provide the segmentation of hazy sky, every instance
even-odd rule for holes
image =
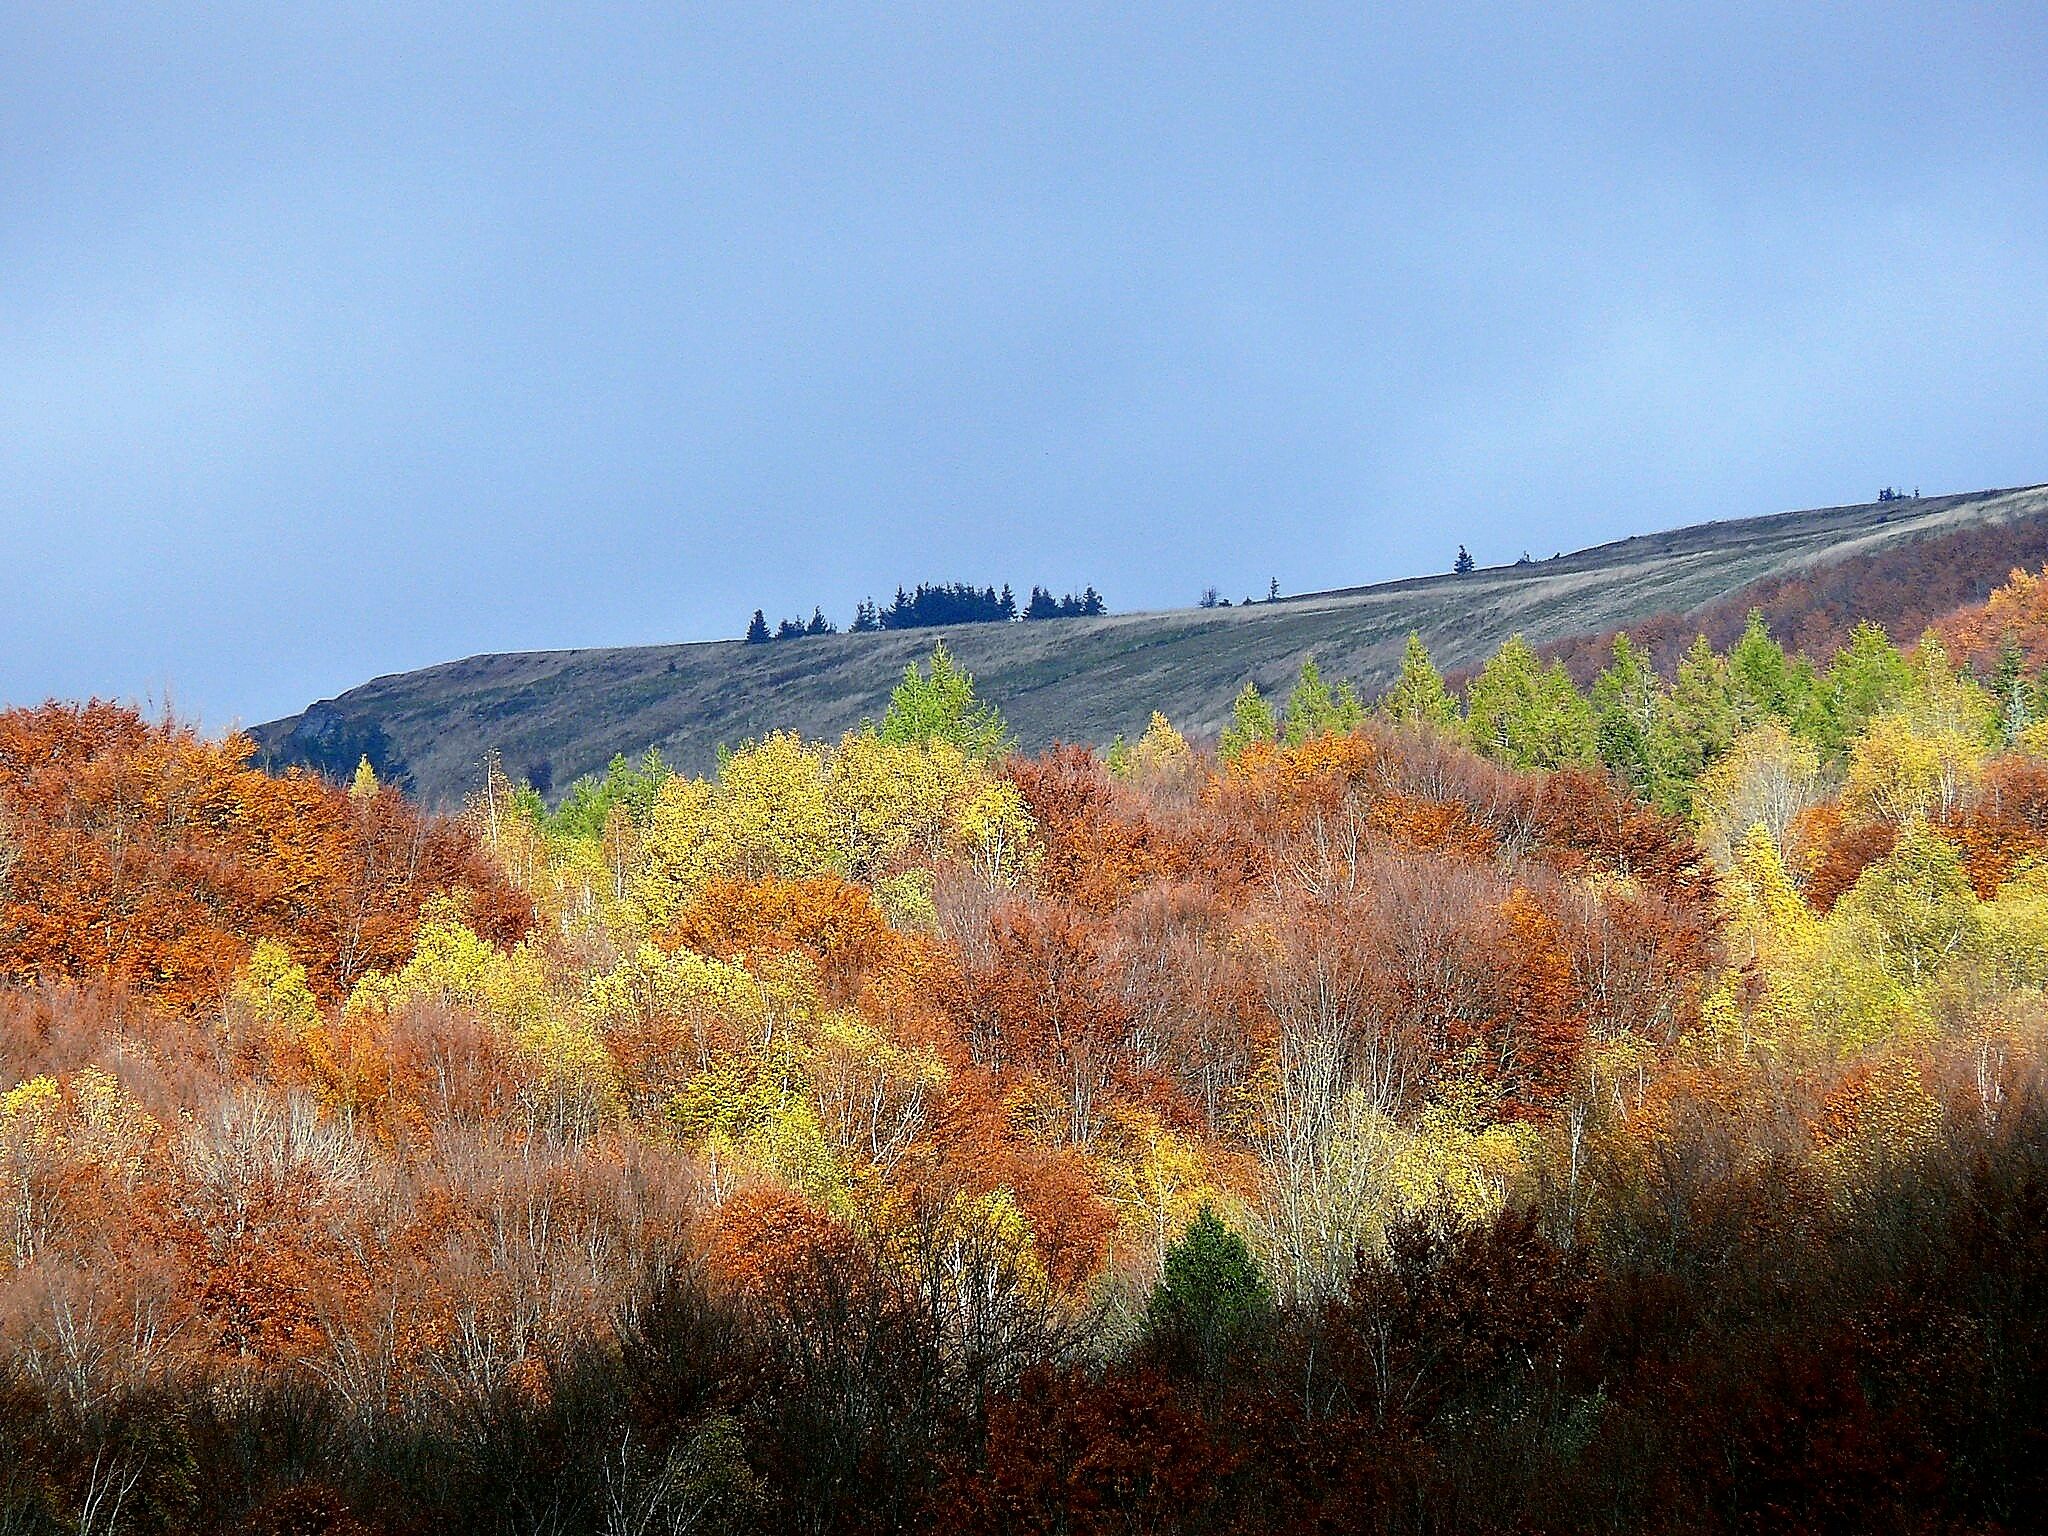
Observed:
[[[1489,562],[1691,521],[1869,498],[1885,482],[1958,490],[2048,480],[2048,7],[2014,5],[1450,4],[847,7],[97,6],[12,0],[0,22],[0,698],[164,695],[211,727],[266,719],[379,674],[479,651],[736,636],[753,608],[847,618],[856,599],[925,578],[1101,587],[1116,610],[1189,604],[1201,588],[1306,590],[1443,568],[1461,540]]]

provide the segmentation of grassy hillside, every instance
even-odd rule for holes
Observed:
[[[1539,642],[1610,630],[1651,616],[1704,609],[1762,581],[1976,526],[2048,517],[2048,486],[1787,513],[1648,534],[1535,563],[1337,590],[1230,609],[1192,609],[1051,622],[807,638],[751,647],[737,641],[485,655],[374,680],[294,716],[252,730],[268,764],[306,763],[341,775],[364,753],[430,804],[450,804],[473,782],[485,751],[497,747],[510,771],[560,788],[619,753],[657,746],[684,768],[708,766],[718,747],[780,728],[829,739],[880,711],[901,671],[943,636],[988,696],[1000,704],[1027,749],[1058,739],[1099,743],[1141,730],[1150,710],[1163,709],[1192,736],[1219,729],[1242,682],[1280,688],[1312,654],[1327,671],[1375,688],[1393,676],[1406,634],[1418,631],[1446,670],[1474,664],[1515,631]],[[1984,572],[1985,591],[2005,573]]]

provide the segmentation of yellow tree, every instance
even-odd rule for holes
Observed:
[[[1906,712],[1896,711],[1876,716],[1851,748],[1842,799],[1846,819],[1903,826],[1915,817],[1951,813],[1980,773],[1985,755],[1982,743],[1964,731],[1931,723],[1923,726]]]
[[[1693,812],[1701,843],[1724,871],[1732,866],[1737,848],[1755,828],[1762,828],[1781,858],[1788,856],[1787,837],[1798,815],[1819,797],[1819,754],[1776,721],[1768,721],[1740,735],[1727,754],[1706,771],[1695,790]]]

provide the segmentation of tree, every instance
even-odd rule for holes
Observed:
[[[2009,746],[2034,723],[2033,691],[2027,684],[2025,651],[2009,626],[2001,636],[1992,690],[1993,699],[2000,711],[2000,734],[2002,743]]]
[[[359,759],[349,790],[350,799],[359,804],[375,799],[380,787],[377,776],[367,755]]]
[[[672,773],[658,748],[651,748],[635,762],[621,753],[613,756],[602,779],[588,774],[576,780],[543,825],[549,833],[597,841],[605,836],[614,808],[622,809],[634,827],[643,827],[648,823],[657,794]]]
[[[1891,853],[1865,870],[1839,902],[1834,915],[1847,922],[1861,915],[1870,918],[1879,940],[1878,959],[1888,973],[1909,987],[1926,983],[1947,959],[1967,949],[1979,930],[1979,905],[1955,846],[1917,816],[1903,827]]]
[[[1744,733],[1698,783],[1692,810],[1703,845],[1723,870],[1730,867],[1736,851],[1752,828],[1761,828],[1781,857],[1785,856],[1790,832],[1801,813],[1818,798],[1819,760],[1814,748],[1793,736],[1777,720],[1770,720]]]
[[[1842,813],[1848,821],[1902,826],[1918,816],[1951,814],[1981,770],[1984,753],[1979,743],[1960,731],[1919,728],[1906,712],[1891,712],[1872,719],[1850,749],[1841,799]]]
[[[1468,689],[1466,727],[1472,742],[1483,753],[1516,768],[1552,768],[1593,761],[1593,724],[1591,712],[1560,664],[1553,663],[1547,670],[1519,634],[1500,647]]]
[[[1838,760],[1874,716],[1900,707],[1912,691],[1912,672],[1880,626],[1865,620],[1857,624],[1823,678],[1822,702],[1815,728],[1816,743],[1825,755]]]
[[[1652,796],[1656,775],[1651,739],[1661,705],[1661,685],[1645,654],[1624,632],[1615,634],[1609,666],[1595,679],[1590,698],[1595,724],[1596,750],[1606,769],[1644,798]]]
[[[1655,793],[1660,808],[1675,814],[1688,813],[1697,781],[1731,746],[1740,727],[1740,714],[1733,698],[1725,660],[1714,652],[1704,636],[1698,636],[1679,664],[1671,690],[1664,699],[1652,736]]]
[[[1476,568],[1476,562],[1465,547],[1461,544],[1454,562],[1453,569],[1454,573],[1460,575],[1470,574]]]
[[[1293,746],[1338,729],[1336,697],[1322,679],[1314,657],[1304,661],[1285,708],[1283,739],[1286,745]]]
[[[821,607],[814,607],[813,615],[805,627],[805,634],[812,636],[827,635],[835,632],[835,627],[823,615]]]
[[[820,753],[792,734],[778,732],[723,756],[716,783],[673,775],[662,784],[652,808],[633,895],[654,926],[665,924],[681,902],[716,879],[801,879],[842,868],[844,852],[827,794],[827,768]]]
[[[894,601],[876,617],[879,627],[894,630],[947,625],[1001,622],[1015,617],[1015,602],[1007,587],[1001,596],[993,586],[977,587],[971,583],[920,584],[910,593],[899,587]]]
[[[973,676],[957,666],[943,642],[938,643],[931,654],[927,671],[912,663],[893,694],[879,731],[884,742],[921,745],[943,740],[960,749],[971,760],[984,762],[1005,756],[1011,742],[999,710],[975,696]]]
[[[1141,780],[1169,778],[1180,773],[1192,763],[1193,756],[1187,741],[1162,713],[1155,711],[1151,716],[1147,729],[1135,746],[1128,749],[1128,772]]]
[[[1906,709],[1916,728],[1933,735],[1956,737],[1986,749],[1998,743],[2001,704],[1975,678],[1952,663],[1937,636],[1930,630],[1905,659],[1910,679]]]
[[[1726,660],[1731,694],[1736,704],[1739,722],[1745,729],[1772,718],[1789,723],[1804,717],[1813,680],[1793,665],[1782,648],[1771,635],[1760,610],[1751,609],[1742,636],[1728,651]]]
[[[769,642],[772,637],[764,612],[757,608],[748,627],[745,638],[747,644],[764,644]]]
[[[1276,723],[1272,709],[1252,682],[1247,680],[1234,700],[1232,724],[1223,731],[1218,749],[1226,761],[1234,760],[1254,743],[1273,741],[1276,737]]]
[[[0,980],[116,986],[176,1009],[216,1003],[256,942],[268,938],[284,944],[322,998],[339,997],[366,968],[401,964],[413,945],[423,907],[438,897],[469,902],[472,922],[495,941],[510,942],[531,927],[533,908],[484,849],[477,826],[427,818],[396,793],[360,800],[312,775],[273,778],[249,766],[253,745],[241,735],[210,742],[171,721],[145,723],[135,711],[101,704],[0,711],[0,828],[5,831],[6,871],[0,886]]]
[[[1457,706],[1419,635],[1411,632],[1407,640],[1400,674],[1379,703],[1380,710],[1396,723],[1448,727],[1457,720]]]
[[[852,633],[873,633],[881,628],[878,608],[870,596],[862,600],[857,606],[854,619],[850,627]]]
[[[1269,587],[1266,601],[1270,603],[1278,601],[1280,594],[1279,584],[1276,577],[1269,579]]]
[[[1192,1346],[1195,1357],[1210,1373],[1234,1349],[1255,1336],[1273,1314],[1272,1291],[1243,1238],[1220,1220],[1213,1207],[1205,1205],[1190,1226],[1166,1251],[1160,1279],[1146,1305],[1147,1330],[1164,1344]]]

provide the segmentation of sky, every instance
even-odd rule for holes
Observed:
[[[2048,481],[2048,7],[2020,4],[1472,4],[678,6],[0,4],[0,702],[95,695],[169,706],[213,730],[283,715],[376,675],[479,652],[736,637],[754,608],[847,621],[857,600],[921,580],[1100,588],[1115,611],[1188,605],[1211,583],[1228,595],[1328,588],[1446,568],[1460,542],[1487,564],[1691,522],[1871,499],[1883,484],[1954,491]]]

